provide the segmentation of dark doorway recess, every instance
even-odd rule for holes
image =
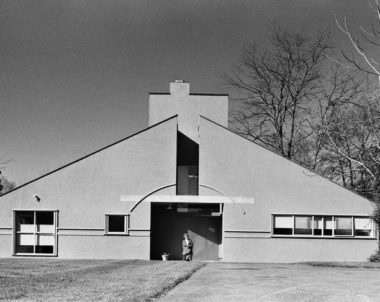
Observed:
[[[198,195],[199,154],[199,145],[186,136],[180,132],[177,132],[177,195]]]
[[[170,260],[182,260],[182,245],[183,235],[186,231],[194,242],[193,255],[194,260],[219,260],[219,249],[221,241],[222,216],[217,213],[219,209],[219,204],[201,204],[196,207],[182,204],[166,203],[152,203],[151,214],[151,259],[156,260],[161,259],[162,252],[170,253]]]

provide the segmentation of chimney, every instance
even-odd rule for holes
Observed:
[[[177,80],[170,84],[170,94],[166,93],[150,93],[149,98],[149,126],[153,125],[175,115],[178,115],[178,130],[193,141],[198,143],[199,139],[199,125],[200,115],[220,124],[226,128],[228,125],[228,95],[219,94],[190,94],[190,84],[182,80]]]
[[[181,96],[185,96],[189,95],[190,91],[190,83],[187,83],[183,80],[175,80],[174,82],[170,83],[170,94],[173,95]]]

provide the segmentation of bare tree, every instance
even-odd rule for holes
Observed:
[[[330,172],[341,175],[341,183],[345,186],[368,198],[373,201],[374,209],[372,217],[379,227],[380,219],[380,99],[371,95],[366,98],[362,98],[361,103],[353,103],[342,106],[336,111],[335,111],[330,123],[326,125],[324,133],[326,140],[325,148],[328,152],[328,159],[339,163],[339,169]],[[329,168],[335,170],[332,164]]]
[[[367,29],[361,24],[356,32],[350,27],[346,17],[345,16],[341,22],[335,16],[336,23],[338,27],[348,38],[355,52],[350,54],[345,50],[341,50],[341,53],[345,61],[348,65],[339,60],[339,63],[350,68],[355,68],[377,77],[379,86],[379,95],[380,93],[380,4],[379,0],[368,0],[369,6],[372,11],[375,19]]]
[[[378,62],[366,54],[357,38],[352,35],[345,19],[343,27],[339,25],[342,31],[348,35],[355,48],[372,70],[366,69],[356,61],[355,57],[350,57],[342,51],[344,58],[353,65],[349,70],[342,67],[347,65],[338,61],[331,66],[331,61],[327,61],[330,47],[323,33],[310,39],[304,36],[287,33],[275,28],[273,32],[270,47],[263,49],[254,44],[247,47],[243,53],[240,65],[236,67],[232,75],[227,77],[228,83],[233,90],[233,99],[241,105],[231,114],[234,130],[240,134],[290,159],[294,160],[323,175],[373,200],[380,197],[380,101],[370,86],[369,82],[362,72],[366,70],[365,75],[378,75]],[[375,209],[374,220],[380,222],[380,201]],[[380,35],[373,26],[373,36]]]
[[[16,187],[16,183],[8,180],[4,175],[3,176],[1,170],[0,172],[0,196],[5,193],[15,188]]]
[[[368,0],[369,7],[373,12],[374,20],[367,28],[361,25],[356,32],[351,29],[345,16],[341,22],[336,17],[336,22],[339,29],[347,36],[353,47],[354,53],[349,55],[346,51],[340,50],[345,62],[339,59],[339,63],[347,67],[354,68],[368,74],[373,75],[377,78],[378,84],[377,97],[373,98],[374,104],[369,103],[365,105],[366,109],[365,120],[360,119],[353,124],[358,128],[365,126],[369,132],[364,134],[371,132],[370,138],[368,143],[363,145],[362,155],[358,158],[353,157],[336,144],[336,142],[331,136],[330,140],[338,152],[346,158],[349,162],[363,170],[362,174],[368,174],[371,186],[370,193],[368,197],[375,201],[375,208],[373,216],[374,221],[380,226],[380,160],[379,156],[380,150],[380,130],[379,126],[380,112],[379,108],[380,98],[380,4],[379,0]]]
[[[8,180],[2,173],[1,169],[5,167],[10,161],[9,159],[8,161],[4,161],[0,162],[0,196],[5,193],[11,190],[16,187],[16,183]]]
[[[346,104],[335,111],[330,123],[326,127],[324,134],[327,138],[325,146],[329,153],[331,158],[335,158],[336,162],[339,162],[339,172],[343,185],[373,199],[377,193],[377,188],[380,164],[380,150],[378,147],[380,128],[379,103],[364,101],[364,106],[357,104]]]
[[[240,65],[236,67],[231,76],[227,76],[228,83],[233,90],[234,100],[241,103],[240,108],[231,114],[236,132],[290,159],[294,158],[297,146],[311,135],[308,118],[311,109],[311,105],[320,91],[322,74],[322,65],[329,46],[327,41],[326,34],[320,34],[312,39],[306,37],[300,34],[292,34],[282,31],[275,27],[272,33],[270,47],[263,49],[254,44],[250,45],[244,50]]]
[[[380,114],[380,30],[380,0],[368,0],[369,7],[373,12],[374,20],[368,28],[360,25],[356,34],[350,27],[345,16],[341,22],[335,17],[338,28],[347,36],[353,47],[354,54],[349,55],[346,50],[341,50],[342,55],[348,65],[339,60],[340,64],[349,68],[354,68],[367,74],[376,76],[378,80],[378,94],[371,98],[366,98],[361,104],[362,108],[359,109],[359,119],[354,119],[351,124],[356,130],[365,128],[367,132],[361,135],[370,135],[369,144],[362,143],[362,149],[365,145],[367,148],[365,154],[369,154],[369,159],[361,158],[352,158],[348,152],[343,151],[336,143],[331,135],[329,138],[332,144],[338,152],[353,164],[358,165],[368,173],[374,180],[379,172],[379,161],[377,156],[380,151],[380,130],[379,126]]]
[[[297,160],[310,169],[328,177],[334,180],[334,176],[330,174],[331,168],[339,164],[332,155],[326,148],[327,140],[325,133],[329,125],[334,122],[334,118],[337,112],[342,106],[353,103],[359,100],[364,90],[362,79],[357,73],[348,73],[338,65],[335,64],[329,68],[324,68],[323,82],[319,89],[319,93],[316,96],[310,113],[308,118],[311,135],[305,140],[301,142],[296,146],[297,150]]]

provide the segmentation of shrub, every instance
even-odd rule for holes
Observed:
[[[380,262],[380,250],[377,251],[377,252],[371,255],[368,259],[370,262]]]

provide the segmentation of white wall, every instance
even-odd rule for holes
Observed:
[[[110,258],[149,257],[149,240],[145,238],[130,239],[134,236],[149,236],[150,222],[150,205],[145,203],[138,207],[131,217],[131,228],[143,230],[129,237],[121,236],[110,237],[104,236],[105,214],[128,214],[133,204],[119,200],[121,195],[144,195],[160,187],[176,182],[176,152],[177,118],[173,118],[64,168],[0,197],[0,232],[6,235],[0,235],[0,257],[9,257],[12,250],[10,244],[13,232],[13,210],[34,210],[45,209],[58,210],[58,256],[86,258],[100,257]],[[41,198],[40,202],[35,201],[34,193]],[[116,245],[120,245],[119,252]]]
[[[239,260],[265,262],[280,259],[285,262],[312,260],[351,261],[365,260],[376,249],[377,239],[322,239],[270,238],[271,226],[271,214],[370,215],[373,210],[372,204],[367,200],[320,176],[314,174],[306,169],[235,134],[205,119],[201,119],[200,128],[200,163],[199,182],[218,189],[229,196],[237,196],[253,198],[255,203],[239,205],[246,211],[245,215],[237,204],[231,203],[225,205],[223,220],[223,227],[225,232],[224,247],[224,256],[226,261],[235,261]],[[200,194],[210,194],[210,190],[200,187]],[[227,234],[234,234],[235,238],[226,238]]]

